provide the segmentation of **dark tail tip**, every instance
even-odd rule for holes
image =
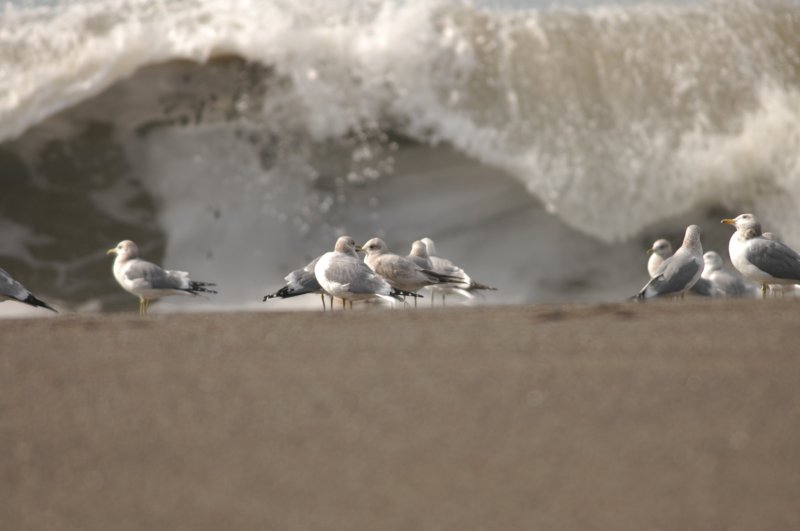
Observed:
[[[208,286],[216,286],[216,284],[214,283],[191,281],[189,291],[194,292],[200,292],[214,294],[219,293],[215,290],[209,289]]]
[[[472,282],[469,288],[469,289],[474,290],[488,290],[495,291],[498,289],[494,287],[493,287],[473,281]]]
[[[59,312],[44,302],[37,298],[31,294],[29,295],[23,302],[32,306],[37,307],[42,307],[54,312],[57,313]]]

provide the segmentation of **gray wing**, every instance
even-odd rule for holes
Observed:
[[[719,295],[716,288],[710,281],[703,278],[699,278],[696,283],[692,286],[691,291],[698,295],[711,297]]]
[[[448,276],[465,277],[464,271],[449,260],[443,258],[432,256],[430,258],[432,265],[432,270],[438,273],[448,275]]]
[[[24,286],[14,279],[4,270],[0,268],[0,296],[17,300],[24,301],[30,293]]]
[[[427,259],[419,256],[413,255],[408,255],[406,258],[411,261],[417,266],[422,269],[434,270],[433,266],[430,259]]]
[[[759,269],[777,278],[784,279],[792,279],[800,281],[800,255],[792,249],[782,243],[762,238],[755,238],[750,241],[746,248],[745,255],[748,261]]]
[[[358,294],[388,293],[388,284],[379,276],[366,264],[360,260],[349,256],[335,256],[331,258],[325,271],[325,276],[329,281],[344,285],[348,285],[348,289],[351,293]]]
[[[301,294],[294,292],[311,293],[321,291],[322,289],[315,276],[314,269],[320,257],[317,257],[303,268],[295,270],[285,277],[287,283],[287,287],[294,294]]]
[[[676,254],[664,261],[657,271],[655,276],[648,282],[640,293],[647,297],[680,292],[685,289],[698,272],[701,271],[702,263],[702,259],[698,259],[693,256],[688,256],[681,254]]]
[[[189,286],[188,273],[179,271],[171,271],[165,270],[155,264],[142,260],[135,260],[125,271],[126,277],[133,282],[136,287],[146,289],[183,290],[189,290]]]
[[[721,270],[714,273],[711,278],[712,282],[717,288],[720,291],[727,296],[734,297],[745,297],[753,294],[754,290],[741,278],[727,271]]]

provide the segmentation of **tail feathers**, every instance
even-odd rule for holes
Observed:
[[[405,297],[424,298],[423,296],[417,293],[413,292],[406,291],[393,288],[391,292],[390,291],[390,296],[401,301],[401,297]]]
[[[21,301],[32,306],[37,307],[42,307],[57,313],[59,312],[50,306],[33,295],[29,294],[27,298]]]
[[[431,270],[427,269],[421,269],[425,274],[441,283],[453,283],[460,284],[464,282],[464,278],[463,277],[444,274],[435,272]]]
[[[640,291],[639,293],[632,297],[632,299],[640,300],[640,301],[654,296],[654,294],[650,288],[654,281],[658,281],[663,278],[663,275],[658,275],[651,278]]]
[[[212,289],[207,288],[210,286],[216,286],[216,284],[212,283],[196,281],[190,281],[188,291],[195,293],[200,293],[198,292],[206,293],[217,294],[218,292]]]
[[[470,284],[468,289],[471,290],[490,290],[495,291],[498,289],[494,287],[493,287],[483,284],[477,282],[473,280]]]
[[[274,293],[265,295],[261,301],[264,302],[271,298],[281,298],[283,299],[311,293],[315,293],[315,291],[310,290],[294,289],[287,285],[281,288]]]

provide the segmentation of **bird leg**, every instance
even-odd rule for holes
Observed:
[[[326,310],[325,295],[323,294],[321,294],[321,299],[323,307],[323,312],[327,311]]]
[[[346,308],[346,301],[343,297],[341,300],[342,300],[342,309],[345,310]]]
[[[762,295],[762,299],[765,299],[768,287],[768,285],[764,283],[762,283],[761,293]]]

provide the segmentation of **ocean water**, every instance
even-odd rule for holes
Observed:
[[[639,2],[447,1],[370,1],[87,0],[10,2],[0,4],[0,264],[40,296],[75,311],[131,309],[137,302],[116,285],[105,250],[124,238],[138,241],[146,258],[219,284],[220,295],[210,300],[165,300],[153,310],[317,308],[317,297],[261,303],[262,295],[281,286],[284,274],[331,248],[336,236],[346,232],[362,242],[377,234],[402,255],[416,238],[433,237],[440,253],[459,263],[477,280],[500,288],[476,302],[490,304],[617,300],[634,293],[647,280],[644,250],[658,236],[679,243],[686,224],[703,226],[705,246],[727,256],[728,227],[719,227],[719,219],[752,210],[789,243],[800,245],[800,5],[794,1]]]

